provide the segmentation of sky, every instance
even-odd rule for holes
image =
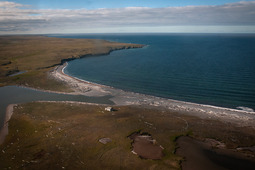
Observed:
[[[116,33],[153,32],[185,33],[255,33],[255,1],[249,0],[244,1],[232,0],[141,0],[14,0],[4,1],[0,0],[0,34],[39,34],[72,33]]]

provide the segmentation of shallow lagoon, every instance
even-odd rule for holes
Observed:
[[[113,104],[113,102],[109,100],[112,96],[95,97],[91,97],[80,95],[74,95],[64,94],[45,92],[28,88],[21,87],[15,86],[6,86],[4,87],[0,87],[0,127],[2,127],[4,122],[6,107],[10,104],[24,103],[28,102],[41,101],[75,101],[91,103],[108,104]]]

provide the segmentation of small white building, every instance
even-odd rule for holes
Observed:
[[[113,109],[112,107],[106,107],[105,110],[110,112],[114,110]]]

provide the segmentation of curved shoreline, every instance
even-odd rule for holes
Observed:
[[[240,110],[209,105],[203,104],[192,103],[192,102],[179,101],[171,99],[167,99],[149,95],[126,91],[112,87],[91,82],[67,75],[64,71],[67,65],[68,64],[64,64],[56,67],[51,73],[51,76],[60,81],[64,82],[68,85],[73,89],[75,94],[80,94],[88,96],[99,96],[110,95],[115,96],[111,100],[117,105],[141,105],[166,109],[179,112],[183,114],[187,114],[197,116],[201,118],[216,119],[229,122],[238,124],[240,126],[251,126],[255,128],[254,122],[255,120],[255,112],[249,112],[244,110]],[[81,90],[86,89],[88,90]]]
[[[68,63],[67,62],[60,66],[61,70],[60,73],[63,74],[63,75],[79,81],[87,84],[101,87],[113,89],[121,91],[126,93],[130,93],[146,97],[152,97],[156,99],[161,99],[170,101],[174,102],[178,102],[186,104],[190,104],[200,106],[210,107],[216,109],[222,109],[230,111],[239,112],[247,114],[250,114],[255,115],[255,111],[253,109],[246,107],[240,106],[236,108],[246,108],[250,109],[249,111],[245,110],[241,110],[237,109],[224,107],[211,105],[207,104],[201,104],[197,103],[189,102],[178,100],[171,99],[160,97],[155,96],[151,95],[134,92],[124,90],[115,88],[115,87],[110,86],[96,83],[85,80],[72,76],[69,75],[64,72],[64,71],[68,65]]]

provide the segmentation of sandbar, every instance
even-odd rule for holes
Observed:
[[[227,108],[208,105],[194,103],[162,98],[143,94],[125,91],[108,86],[95,83],[87,81],[74,77],[68,75],[63,72],[68,63],[63,64],[65,65],[57,66],[52,72],[51,70],[50,76],[68,85],[74,90],[73,94],[80,94],[88,96],[100,96],[111,95],[114,97],[110,99],[117,105],[128,105],[153,106],[166,109],[173,111],[177,111],[183,114],[186,114],[196,116],[200,118],[212,119],[219,120],[227,122],[234,123],[239,126],[248,126],[255,127],[255,111],[249,111]]]

